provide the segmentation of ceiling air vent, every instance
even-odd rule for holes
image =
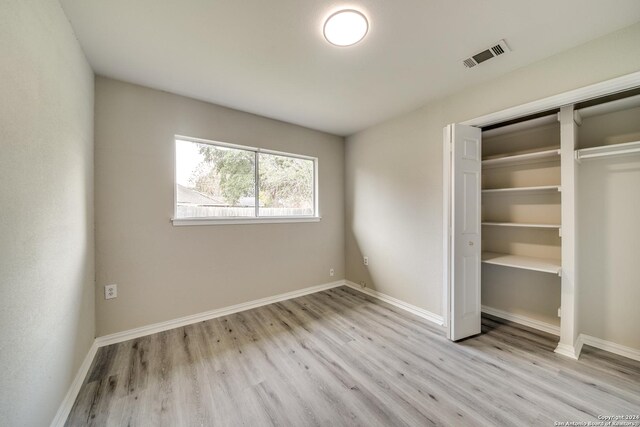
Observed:
[[[464,67],[471,68],[486,61],[495,57],[506,53],[510,51],[510,49],[504,40],[501,40],[493,46],[468,58],[463,61]]]

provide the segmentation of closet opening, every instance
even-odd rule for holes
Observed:
[[[640,253],[640,224],[637,220],[640,204],[640,81],[639,75],[601,83],[445,127],[443,156],[444,194],[444,302],[447,337],[455,342],[481,333],[481,313],[487,314],[558,336],[556,353],[574,359],[579,357],[583,344],[595,345],[608,340],[635,348],[640,346],[637,333],[630,325],[640,324],[640,313],[630,302],[640,300],[635,254]]]
[[[547,327],[547,331],[559,335],[560,320],[558,316],[561,296],[561,189],[560,126],[556,110],[482,128],[482,162],[481,227],[482,231],[481,304],[484,313],[508,319],[517,317],[529,319]]]
[[[591,344],[588,337],[596,337],[602,340],[615,342],[633,348],[640,348],[640,338],[637,327],[640,323],[640,315],[636,304],[640,299],[640,291],[638,269],[638,255],[640,251],[640,223],[637,216],[640,211],[640,90],[636,90],[633,96],[617,97],[602,103],[583,103],[575,105],[581,122],[578,128],[576,157],[577,165],[576,217],[577,235],[576,255],[578,262],[578,280],[579,286],[577,303],[580,315],[579,320],[580,333],[586,337],[585,342]]]

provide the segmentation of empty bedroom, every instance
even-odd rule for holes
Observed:
[[[640,4],[639,0],[487,1],[113,0],[1,0],[0,13],[0,426],[586,426],[640,426]]]

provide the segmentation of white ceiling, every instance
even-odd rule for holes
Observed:
[[[486,80],[640,21],[640,1],[636,0],[361,0],[353,2],[305,0],[60,0],[95,73],[167,91],[341,135],[347,135],[396,115],[415,109],[431,100]],[[370,20],[370,31],[363,41],[353,47],[339,48],[326,43],[321,32],[324,18],[340,8],[356,8],[365,13]],[[471,69],[464,68],[461,61],[504,37],[514,51]]]

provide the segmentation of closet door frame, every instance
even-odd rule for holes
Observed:
[[[556,353],[578,360],[582,345],[577,342],[578,330],[576,322],[578,308],[576,304],[579,282],[576,276],[575,245],[575,162],[574,151],[576,142],[575,115],[572,106],[577,103],[631,89],[640,87],[640,71],[619,77],[489,114],[459,123],[467,126],[483,127],[543,112],[560,108],[558,118],[561,124],[562,228],[563,237],[562,248],[561,298],[562,310],[560,340]],[[449,182],[450,170],[448,166],[449,156],[443,154],[443,226],[443,303],[442,310],[444,327],[449,330],[451,321],[449,312],[451,292],[450,274],[452,266],[449,248],[449,228],[448,223],[451,214],[449,206],[452,197]],[[443,147],[446,147],[447,139],[445,134]]]

